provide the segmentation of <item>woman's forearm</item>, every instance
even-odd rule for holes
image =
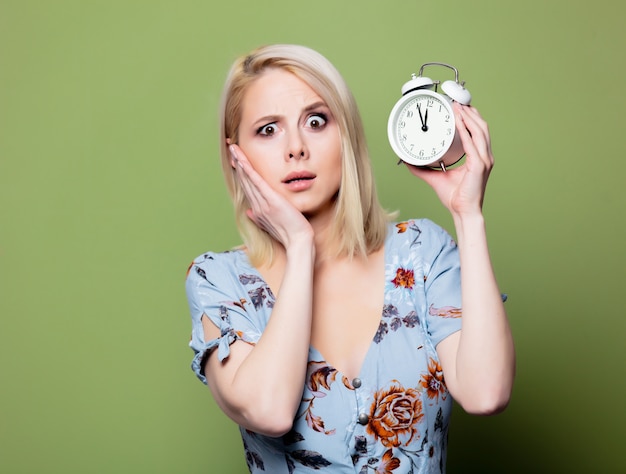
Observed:
[[[311,331],[314,248],[312,240],[303,239],[291,244],[287,250],[285,271],[268,324],[256,345],[240,360],[236,369],[230,372],[230,378],[218,380],[218,386],[211,387],[218,392],[218,404],[239,424],[248,429],[273,436],[278,436],[289,430],[301,400],[307,365]]]
[[[513,341],[506,313],[495,277],[488,249],[484,218],[480,212],[467,216],[454,216],[460,255],[462,294],[462,329],[458,338],[458,344],[455,356],[454,373],[445,377],[453,383],[456,400],[469,411],[479,413],[492,413],[501,410],[508,402],[512,387],[515,369],[515,358]]]

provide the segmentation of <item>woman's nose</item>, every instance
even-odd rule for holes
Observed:
[[[294,133],[290,138],[286,155],[288,160],[296,159],[294,160],[307,159],[308,157],[308,152],[305,144],[302,138],[299,133]]]
[[[299,154],[289,153],[289,158],[292,159],[299,159],[304,158],[305,155],[304,150],[301,150]]]

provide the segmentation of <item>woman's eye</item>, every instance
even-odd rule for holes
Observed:
[[[275,124],[271,123],[263,126],[258,129],[257,132],[258,134],[266,136],[270,136],[274,134],[276,130]]]
[[[322,128],[326,124],[327,120],[325,116],[320,114],[315,114],[317,115],[311,115],[311,116],[307,118],[306,125],[314,129]]]

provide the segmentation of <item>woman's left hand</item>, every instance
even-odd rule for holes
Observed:
[[[461,105],[455,102],[453,104],[456,120],[456,125],[465,153],[465,164],[450,169],[445,172],[406,164],[411,173],[423,180],[433,188],[444,205],[453,215],[464,215],[482,211],[482,205],[488,178],[494,163],[489,132],[487,124],[474,107]]]

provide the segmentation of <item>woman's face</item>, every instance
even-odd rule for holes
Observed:
[[[268,183],[275,190],[282,195],[303,214],[310,217],[331,211],[341,182],[341,143],[338,125],[326,104],[313,89],[293,74],[280,69],[268,69],[250,85],[244,96],[238,143],[254,168]]]

